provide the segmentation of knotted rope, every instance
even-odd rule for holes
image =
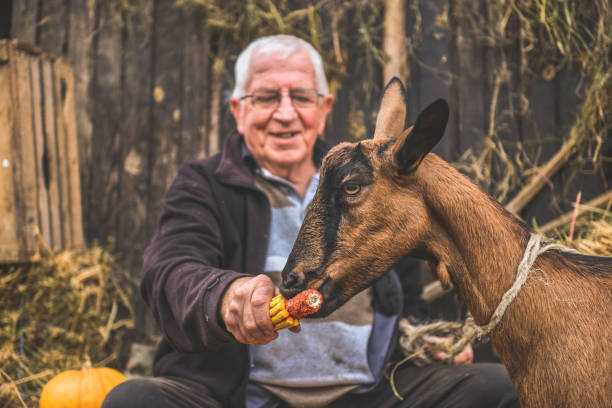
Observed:
[[[521,261],[518,266],[515,280],[512,286],[506,291],[488,323],[481,326],[476,324],[473,318],[469,313],[464,323],[440,321],[422,325],[413,325],[406,319],[401,319],[399,325],[401,335],[399,343],[407,357],[394,365],[390,375],[390,380],[395,397],[404,400],[397,392],[394,384],[393,377],[397,368],[409,360],[414,360],[414,363],[421,366],[432,362],[427,351],[443,350],[449,356],[444,360],[451,364],[454,357],[476,338],[480,338],[493,330],[503,317],[507,308],[516,298],[527,279],[535,261],[540,254],[552,249],[567,251],[574,251],[560,244],[550,244],[542,246],[542,238],[540,234],[532,233]],[[434,333],[453,338],[451,343],[441,343],[431,338]]]

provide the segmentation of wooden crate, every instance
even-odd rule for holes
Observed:
[[[74,79],[71,65],[67,61],[44,54],[40,49],[12,40],[0,40],[0,263],[28,262],[40,243],[40,236],[54,250],[84,247],[78,152],[74,103]]]

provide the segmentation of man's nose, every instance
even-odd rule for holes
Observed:
[[[274,113],[273,117],[278,120],[284,122],[288,122],[294,120],[298,117],[297,111],[293,105],[291,98],[289,94],[281,94],[281,98],[278,106]]]

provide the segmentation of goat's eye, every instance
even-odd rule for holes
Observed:
[[[358,194],[361,190],[361,186],[358,184],[352,183],[348,183],[343,186],[344,193],[348,195],[354,195]]]

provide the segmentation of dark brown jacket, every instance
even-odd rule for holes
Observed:
[[[243,156],[242,137],[234,131],[226,140],[221,154],[182,165],[176,178],[163,199],[163,210],[156,233],[145,251],[141,292],[164,335],[155,359],[153,375],[184,377],[205,384],[225,406],[243,406],[249,372],[248,347],[236,341],[225,329],[219,315],[220,300],[228,285],[237,278],[262,273],[266,254],[270,219],[270,208],[267,197],[254,186],[255,162]],[[412,292],[403,300],[396,273],[391,272],[375,284],[374,306],[377,311],[388,315],[400,313],[407,299],[412,313],[421,305],[414,302],[420,293],[417,274],[407,274],[413,277],[405,288]],[[315,150],[315,160],[318,166],[326,150],[318,141]]]

